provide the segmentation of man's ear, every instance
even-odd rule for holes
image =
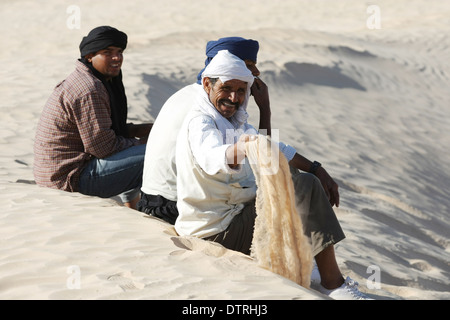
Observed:
[[[204,87],[205,92],[209,95],[210,92],[212,88],[212,84],[211,83],[210,78],[206,77],[202,79],[203,89]]]
[[[86,54],[85,58],[87,61],[91,63],[92,62],[92,58],[93,58],[95,54],[93,53],[91,53],[87,55]]]

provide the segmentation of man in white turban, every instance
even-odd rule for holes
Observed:
[[[256,138],[258,131],[247,122],[248,116],[246,109],[254,77],[243,61],[225,49],[216,55],[205,69],[202,75],[203,90],[199,90],[193,107],[186,117],[178,136],[176,151],[177,181],[177,206],[179,214],[175,224],[176,232],[183,236],[194,236],[220,243],[227,248],[249,254],[252,241],[256,212],[255,208],[256,188],[256,181],[248,161],[242,161],[246,155],[244,140]],[[331,243],[335,243],[345,238],[344,234],[337,221],[327,221],[319,235],[314,232],[306,233],[312,238],[313,250],[324,252],[327,261],[318,259],[319,255],[315,255],[321,272],[322,283],[327,285],[328,289],[322,288],[322,292],[338,299],[366,298],[358,289],[354,281],[348,277],[344,280],[337,265]],[[295,166],[296,149],[278,141],[280,150],[291,165]],[[317,197],[328,198],[319,181],[314,175],[310,175],[313,183],[322,191]],[[305,180],[300,183],[298,173],[293,175],[295,189],[297,194]],[[325,215],[327,220],[336,215]]]
[[[227,51],[227,49],[219,52],[203,72],[202,78],[203,90],[199,91],[195,105],[186,118],[178,136],[176,153],[178,197],[177,205],[179,214],[175,227],[179,234],[197,236],[203,238],[213,237],[227,229],[234,218],[240,215],[246,203],[254,201],[256,194],[256,184],[249,163],[240,161],[245,157],[244,144],[238,142],[240,138],[258,134],[257,130],[247,122],[248,115],[246,109],[254,77],[242,60]],[[245,237],[245,241],[240,241],[226,246],[248,254],[252,238],[252,227],[237,233]],[[280,143],[280,148],[289,160],[296,154],[294,148]],[[229,240],[238,240],[238,237],[228,237]]]

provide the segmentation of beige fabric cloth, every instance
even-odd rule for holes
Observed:
[[[259,265],[273,272],[281,275],[305,287],[309,287],[313,256],[308,237],[303,232],[303,225],[300,215],[296,209],[295,192],[289,165],[283,154],[277,149],[277,145],[264,136],[260,136],[257,140],[248,142],[246,146],[247,150],[247,156],[254,172],[257,184],[256,211],[257,215],[255,222],[251,255],[257,259]]]

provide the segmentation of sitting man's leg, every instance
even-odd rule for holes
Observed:
[[[118,195],[124,204],[129,207],[134,208],[139,198],[140,189],[142,182],[143,167],[145,152],[145,145],[139,145],[128,148],[109,157],[104,159],[92,159],[83,170],[80,176],[79,187],[79,192],[86,195],[97,196],[103,198],[113,197]]]
[[[255,222],[257,216],[256,212],[255,201],[251,201],[250,203],[246,204],[241,213],[234,216],[230,224],[226,230],[215,235],[203,239],[215,242],[222,244],[225,247],[229,249],[241,252],[247,255],[250,255],[253,238],[253,234]]]
[[[296,205],[302,219],[305,234],[311,239],[312,249],[321,278],[321,284],[326,288],[336,288],[344,283],[344,279],[340,271],[335,258],[334,245],[345,238],[345,236],[320,182],[314,175],[307,173],[301,173],[297,169],[291,168],[296,197]]]

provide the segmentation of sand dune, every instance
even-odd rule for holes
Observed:
[[[55,85],[73,70],[81,38],[97,25],[111,24],[130,35],[123,69],[132,122],[154,120],[164,101],[176,90],[194,81],[204,62],[204,49],[207,41],[225,36],[237,35],[258,40],[261,46],[258,62],[262,79],[269,85],[274,128],[280,129],[280,139],[294,146],[304,156],[321,162],[340,185],[341,205],[335,210],[348,238],[335,248],[343,272],[359,282],[362,291],[381,299],[450,299],[450,196],[450,137],[449,133],[450,69],[450,4],[446,1],[377,1],[381,16],[381,29],[370,29],[367,24],[371,14],[366,11],[370,3],[353,0],[325,1],[288,0],[281,3],[270,1],[234,1],[206,6],[202,1],[96,1],[77,0],[70,2],[81,10],[80,28],[68,28],[68,3],[54,0],[46,1],[9,0],[0,2],[0,28],[5,31],[5,49],[0,54],[0,97],[0,201],[0,299],[323,299],[321,295],[262,269],[251,259],[202,240],[178,237],[168,225],[127,209],[114,201],[40,188],[33,183],[33,142],[36,125],[43,106]],[[249,104],[250,122],[257,122],[258,110],[254,104]],[[378,270],[380,288],[369,282]]]

